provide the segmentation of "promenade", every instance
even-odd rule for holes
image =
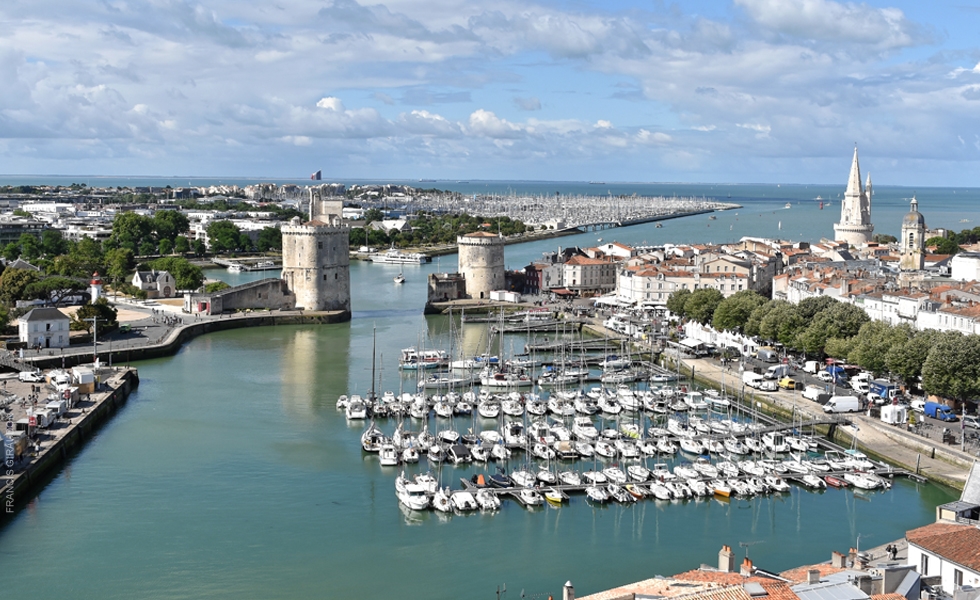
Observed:
[[[937,482],[961,489],[965,483],[970,467],[977,456],[960,450],[958,445],[943,444],[941,440],[911,433],[906,425],[889,425],[862,412],[846,414],[852,424],[838,429],[838,441],[845,444],[852,438],[857,440],[857,446],[863,451],[897,466]],[[765,392],[744,388],[745,398],[758,407],[755,403],[777,407],[778,411],[790,415],[800,416],[804,419],[817,418],[825,416],[820,404],[802,397],[799,391],[789,391]],[[683,368],[689,374],[693,366],[696,378],[709,380],[717,386],[721,386],[723,379],[729,389],[743,390],[741,378],[736,362],[724,366],[716,359],[682,359]]]

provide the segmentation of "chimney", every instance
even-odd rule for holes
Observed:
[[[820,571],[817,569],[811,569],[807,571],[807,583],[811,585],[816,584],[820,582]]]
[[[723,545],[718,558],[718,567],[719,571],[727,573],[734,572],[734,555],[731,549],[728,545]]]
[[[848,555],[847,565],[851,567],[857,567],[857,552],[855,548],[850,548]]]
[[[831,565],[835,568],[846,568],[846,557],[840,552],[835,551],[832,552]]]
[[[569,579],[566,583],[563,588],[563,600],[575,600],[575,590]]]
[[[754,571],[752,561],[747,557],[745,557],[741,566],[740,570],[740,574],[745,577],[751,577]]]

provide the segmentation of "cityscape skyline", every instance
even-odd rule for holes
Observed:
[[[435,3],[290,0],[271,5],[244,5],[226,0],[122,0],[97,4],[64,3],[59,11],[17,0],[0,7],[8,34],[0,40],[0,71],[8,84],[0,94],[0,148],[5,174],[64,174],[304,177],[322,168],[324,179],[494,179],[802,183],[835,183],[845,175],[852,146],[860,145],[863,168],[883,185],[973,185],[980,149],[976,103],[980,98],[980,49],[970,35],[980,23],[980,9],[947,2],[874,1],[860,4],[825,0],[753,0],[598,4],[594,2],[478,3],[441,0]]]

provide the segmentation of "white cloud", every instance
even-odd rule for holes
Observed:
[[[340,99],[333,97],[323,97],[316,104],[317,107],[333,111],[337,111],[339,112],[344,110],[344,105]]]
[[[478,109],[469,116],[468,127],[469,131],[476,135],[492,138],[514,138],[519,137],[524,133],[520,126],[509,122],[496,116],[493,112],[482,109]]]

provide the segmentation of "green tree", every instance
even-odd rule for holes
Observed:
[[[28,261],[32,261],[38,258],[41,253],[41,247],[36,237],[32,234],[24,233],[19,237],[19,242],[21,257]]]
[[[737,293],[723,300],[715,310],[712,322],[713,326],[716,330],[723,330],[727,331],[744,330],[745,326],[754,310],[768,301],[753,290],[745,290]]]
[[[207,249],[205,244],[202,239],[195,239],[193,243],[193,248],[195,255],[200,256],[198,257],[205,255]]]
[[[205,293],[211,294],[231,287],[229,284],[223,281],[215,281],[205,285],[204,289]]]
[[[670,294],[666,302],[667,309],[675,316],[682,319],[685,315],[685,306],[687,301],[690,297],[691,291],[687,289],[681,289],[675,291]]]
[[[232,251],[239,247],[241,230],[229,220],[217,220],[208,224],[206,231],[209,241],[210,250],[215,253],[222,253],[228,251]]]
[[[828,338],[826,341],[824,350],[827,356],[842,359],[846,359],[853,350],[855,339],[853,338],[835,338]]]
[[[712,319],[715,311],[724,298],[722,293],[718,290],[711,288],[704,288],[693,291],[685,303],[684,310],[686,316],[703,324],[709,323]]]
[[[817,314],[839,302],[833,298],[828,296],[817,296],[804,299],[797,304],[797,310],[799,314],[805,321],[809,321],[814,318]]]
[[[190,245],[187,238],[183,235],[179,235],[175,237],[174,246],[174,251],[182,254],[188,252],[190,249]]]
[[[158,246],[148,239],[140,243],[139,248],[139,254],[142,256],[146,256],[154,254],[157,250]]]
[[[6,260],[11,262],[15,260],[20,257],[20,245],[14,242],[10,242],[3,248],[2,253],[3,256]]]
[[[960,247],[956,241],[952,239],[938,236],[927,239],[925,242],[926,247],[936,246],[936,254],[955,255],[960,251]]]
[[[59,276],[52,276],[40,279],[27,286],[24,291],[24,296],[30,298],[47,300],[56,305],[60,305],[64,301],[66,297],[73,296],[87,288],[87,284],[74,278]]]
[[[178,210],[160,210],[155,213],[152,222],[153,228],[159,240],[167,240],[173,243],[177,236],[189,231],[189,220],[187,216]]]
[[[134,252],[138,251],[139,245],[147,241],[151,241],[155,247],[156,241],[153,236],[154,227],[153,220],[136,212],[118,212],[114,218],[111,238],[120,247],[128,248]]]
[[[239,236],[239,241],[236,247],[244,251],[250,251],[253,247],[253,243],[250,236],[245,232],[241,232]]]
[[[93,322],[87,319],[97,318],[97,333],[108,332],[118,329],[117,310],[109,304],[105,297],[101,297],[94,303],[85,304],[79,308],[71,318],[70,329],[92,332]]]
[[[886,234],[875,234],[873,237],[873,241],[882,244],[894,243],[898,241],[896,237],[892,235]]]
[[[875,374],[882,374],[888,371],[887,362],[887,356],[895,346],[902,347],[912,337],[912,329],[906,325],[894,326],[882,321],[870,321],[862,325],[857,335],[853,339],[852,351],[847,356],[849,361],[859,365]]]
[[[833,338],[848,338],[856,336],[862,325],[870,320],[867,314],[860,308],[850,304],[832,301],[828,307],[816,314],[807,327],[796,336],[795,344],[797,348],[801,349],[810,354],[820,355],[824,353],[824,348],[827,340]]]
[[[175,284],[178,289],[198,289],[203,283],[205,278],[201,268],[191,263],[186,259],[179,257],[164,257],[150,262],[149,265],[152,269],[162,271],[167,271],[175,278]]]
[[[135,264],[134,254],[131,250],[124,248],[117,248],[106,253],[105,258],[105,274],[115,290],[130,281],[134,272]]]
[[[18,269],[6,268],[0,276],[0,302],[8,306],[13,306],[17,300],[27,299],[26,290],[30,285],[38,281],[41,277],[39,273],[30,269]]]
[[[364,216],[365,226],[372,222],[384,220],[384,213],[380,209],[372,208],[365,211]]]
[[[795,339],[799,331],[803,329],[805,324],[796,307],[788,302],[780,300],[771,301],[771,306],[760,323],[758,335],[765,340],[775,341],[790,347],[796,347]]]
[[[41,250],[44,255],[51,258],[64,254],[68,251],[68,244],[59,230],[51,229],[47,229],[42,233],[41,240]]]
[[[99,242],[85,235],[81,240],[74,244],[70,244],[69,249],[69,256],[72,260],[70,265],[77,271],[70,273],[62,273],[60,274],[82,277],[86,277],[90,276],[97,271],[104,271],[103,264],[103,252],[102,247]]]
[[[922,369],[931,349],[937,342],[942,334],[936,330],[928,329],[915,332],[913,336],[900,346],[893,346],[886,356],[886,367],[893,374],[899,377],[908,385],[917,385],[917,380],[922,374]]]
[[[271,250],[281,250],[282,246],[282,234],[280,228],[276,227],[264,227],[259,234],[257,242],[257,249],[262,252],[267,252]],[[353,241],[350,243],[353,245]]]
[[[922,369],[923,388],[927,393],[958,400],[967,400],[980,396],[980,336],[973,335],[965,336],[956,332],[944,332],[930,351]]]
[[[158,245],[158,253],[162,255],[167,255],[173,253],[173,242],[169,239],[165,238],[161,239]]]

